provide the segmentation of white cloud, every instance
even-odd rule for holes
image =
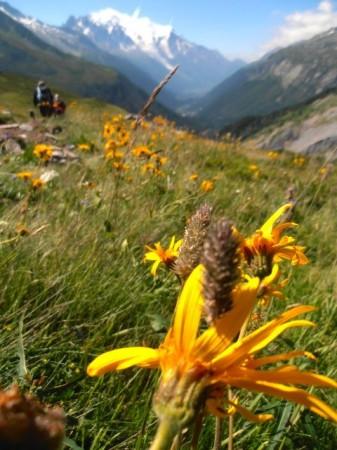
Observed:
[[[331,0],[324,0],[319,3],[316,9],[303,11],[299,12],[295,12],[285,17],[283,25],[277,30],[272,40],[263,46],[262,53],[265,53],[271,51],[276,48],[288,46],[302,40],[309,39],[318,34],[337,26],[337,12]]]

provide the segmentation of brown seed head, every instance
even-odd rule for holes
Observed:
[[[212,323],[222,315],[232,309],[232,291],[240,276],[239,266],[240,262],[239,243],[238,238],[234,235],[232,224],[225,219],[222,219],[211,229],[205,243],[203,256],[201,261],[205,268],[203,291],[205,302],[205,314],[208,322]]]
[[[0,391],[0,449],[13,450],[58,450],[61,448],[64,436],[65,421],[63,412],[61,408],[49,408],[27,395],[20,394],[18,387],[15,386],[6,391]]]
[[[189,220],[186,227],[181,248],[177,259],[174,268],[175,273],[183,280],[186,280],[193,270],[200,262],[204,244],[207,234],[211,219],[212,209],[208,204],[203,204]]]

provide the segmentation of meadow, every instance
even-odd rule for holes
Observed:
[[[46,403],[62,405],[67,417],[66,448],[93,450],[147,449],[154,436],[157,420],[152,410],[152,397],[160,373],[134,368],[96,378],[88,378],[85,367],[98,355],[112,348],[138,345],[157,346],[162,340],[170,324],[179,289],[176,277],[161,266],[155,278],[150,273],[150,266],[144,262],[145,247],[159,241],[166,247],[172,237],[182,238],[187,220],[205,202],[213,207],[215,218],[227,217],[246,235],[250,234],[291,197],[297,201],[293,219],[300,226],[291,232],[305,249],[311,263],[302,267],[287,267],[291,281],[284,289],[285,299],[273,299],[267,307],[261,306],[257,312],[266,320],[297,304],[308,304],[318,307],[309,317],[318,324],[315,329],[293,329],[280,336],[270,347],[278,352],[304,348],[317,356],[317,361],[299,361],[298,366],[337,378],[336,340],[337,336],[337,217],[336,212],[337,172],[335,166],[320,158],[302,158],[286,152],[277,153],[257,151],[227,137],[214,141],[181,130],[162,119],[148,120],[136,129],[132,122],[120,117],[122,111],[93,100],[72,99],[73,104],[64,119],[50,119],[52,125],[60,124],[65,129],[60,136],[61,142],[75,144],[79,160],[60,166],[33,155],[36,142],[28,145],[22,156],[2,155],[0,171],[0,240],[1,263],[0,380],[3,388],[16,383]],[[276,420],[260,425],[252,424],[235,415],[235,448],[248,450],[297,449],[334,450],[337,442],[337,430],[335,425],[296,405],[260,394],[244,393],[243,404],[260,412],[274,414]],[[37,187],[15,175],[27,170],[36,178],[52,169],[59,175],[47,183]],[[214,417],[207,416],[199,445],[200,450],[210,450],[213,441]],[[1,105],[8,107],[21,121],[29,104],[28,93],[19,106],[13,98],[0,98]],[[337,393],[331,390],[315,389],[320,398],[337,408]],[[118,128],[118,145],[111,143]],[[226,429],[222,439],[226,446]]]

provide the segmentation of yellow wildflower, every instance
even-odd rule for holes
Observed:
[[[260,167],[259,169],[258,165],[254,164],[250,164],[249,167],[249,169],[256,178],[258,178],[260,175]]]
[[[164,175],[162,171],[156,167],[156,165],[152,163],[147,163],[143,165],[141,169],[143,173],[150,173],[157,176],[162,176]]]
[[[78,145],[78,149],[84,152],[88,152],[91,151],[92,147],[92,145],[91,144],[83,143]]]
[[[298,156],[293,159],[293,163],[295,166],[302,167],[305,163],[306,161],[304,157],[303,157]]]
[[[153,153],[147,146],[137,146],[139,147],[135,147],[132,151],[132,153],[134,156],[139,158],[144,156],[146,157],[150,157],[154,154]]]
[[[110,123],[106,123],[104,126],[103,135],[104,139],[109,139],[115,132],[116,131],[114,126]]]
[[[31,181],[31,186],[33,190],[37,190],[41,189],[44,185],[45,183],[39,178],[33,178]]]
[[[41,159],[46,162],[50,160],[53,154],[53,150],[51,146],[49,145],[43,144],[39,144],[35,146],[33,153],[37,158]]]
[[[273,151],[269,151],[267,154],[268,158],[272,160],[276,160],[278,159],[280,155],[279,156],[279,152]]]
[[[197,181],[199,177],[199,175],[194,173],[195,174],[190,175],[189,180],[195,182],[193,181]]]
[[[210,180],[204,180],[201,184],[200,189],[205,192],[209,192],[213,190],[214,188],[214,182]]]
[[[156,276],[158,268],[161,263],[165,264],[169,268],[171,268],[177,257],[179,252],[179,250],[182,244],[182,240],[175,241],[175,236],[173,236],[167,249],[165,249],[162,247],[160,242],[155,243],[153,248],[146,246],[146,250],[150,250],[145,254],[144,259],[146,261],[153,261],[153,264],[151,268],[151,275]]]
[[[33,173],[29,171],[22,171],[24,172],[20,172],[16,173],[16,177],[24,181],[28,181],[32,179],[33,175]]]
[[[200,325],[204,303],[201,291],[203,267],[199,265],[192,273],[185,284],[176,307],[173,324],[162,344],[156,349],[145,347],[135,347],[115,349],[99,356],[89,365],[87,371],[90,376],[99,376],[111,371],[119,371],[135,366],[161,369],[161,381],[155,400],[154,407],[161,421],[171,420],[179,410],[180,421],[174,425],[179,429],[189,425],[195,418],[197,413],[205,406],[211,414],[222,417],[229,413],[223,409],[224,402],[248,420],[261,423],[274,418],[271,414],[254,414],[236,402],[228,401],[223,394],[229,386],[274,396],[305,406],[322,417],[337,422],[337,412],[314,395],[296,386],[312,386],[337,388],[337,382],[325,376],[310,372],[302,372],[293,364],[266,370],[260,367],[302,356],[314,357],[310,353],[299,351],[269,356],[255,357],[255,355],[266,347],[287,330],[300,327],[310,327],[315,324],[306,320],[291,320],[299,315],[314,310],[309,306],[301,306],[288,310],[280,316],[238,341],[234,341],[244,322],[249,315],[255,302],[259,286],[259,279],[253,277],[248,283],[238,283],[233,292],[233,307],[205,331],[199,334]]]
[[[290,204],[286,204],[280,208],[266,221],[264,225],[251,236],[243,240],[242,249],[246,259],[250,263],[256,257],[266,257],[266,262],[265,274],[271,274],[272,262],[278,262],[283,259],[290,260],[293,265],[304,265],[309,262],[304,253],[305,248],[301,246],[295,245],[295,238],[288,236],[282,236],[283,231],[289,228],[293,228],[298,225],[291,222],[281,223],[275,226],[276,222],[293,206]]]
[[[121,172],[129,170],[129,166],[127,164],[120,162],[113,162],[113,164],[112,165],[115,170],[116,168],[116,170]]]

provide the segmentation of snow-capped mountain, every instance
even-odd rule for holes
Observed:
[[[227,60],[221,53],[193,43],[177,35],[171,25],[159,25],[147,17],[141,16],[140,11],[136,10],[132,15],[125,14],[111,8],[107,8],[84,17],[77,18],[71,17],[63,28],[67,30],[77,31],[88,38],[100,48],[112,54],[122,55],[148,72],[153,78],[158,79],[163,76],[177,64],[181,66],[177,75],[170,85],[180,96],[200,95],[208,90],[243,66],[244,62],[239,60],[231,61]]]
[[[180,64],[180,69],[165,91],[161,95],[161,101],[169,107],[174,108],[185,99],[198,97],[204,94],[244,65],[242,60],[229,61],[220,52],[192,43],[176,34],[171,25],[157,24],[150,19],[141,15],[139,9],[131,15],[126,14],[110,8],[91,13],[87,16],[78,18],[70,17],[64,26],[58,27],[48,25],[34,18],[25,16],[5,2],[0,1],[0,10],[27,28],[44,41],[60,50],[102,65],[106,65],[117,69],[145,91],[150,92],[156,84],[160,80],[176,65]]]

